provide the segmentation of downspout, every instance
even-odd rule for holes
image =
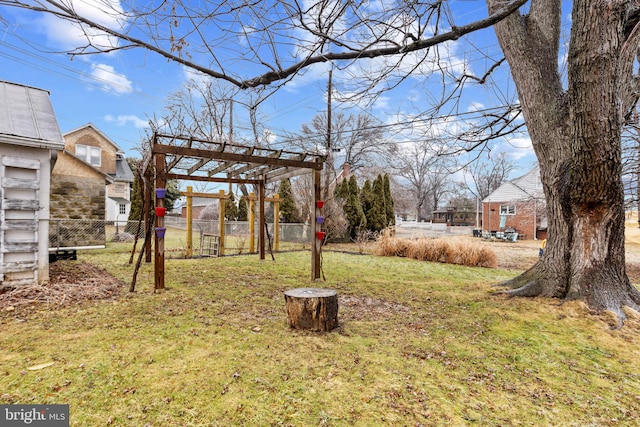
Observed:
[[[58,150],[50,150],[50,175],[52,175],[54,167],[57,161],[58,157]]]
[[[536,217],[537,205],[537,201],[534,197],[534,203],[533,222],[533,236],[534,240],[537,240],[537,221]]]

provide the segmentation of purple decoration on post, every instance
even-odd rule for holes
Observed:
[[[155,230],[156,234],[158,238],[164,238],[166,230],[166,228],[162,227],[156,227]]]
[[[166,189],[164,188],[157,188],[155,189],[156,195],[156,197],[161,199],[165,198],[166,193]]]

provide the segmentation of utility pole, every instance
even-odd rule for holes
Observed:
[[[230,102],[229,119],[229,135],[228,140],[229,138],[229,143],[232,144],[233,142],[233,98],[228,101]]]
[[[233,100],[232,98],[228,101],[230,102],[229,119],[229,134],[228,138],[229,140],[229,144],[233,144]],[[229,189],[228,191],[230,195],[232,192],[232,184],[233,183],[229,182]],[[222,203],[222,201],[219,202]]]
[[[332,144],[331,137],[332,139],[332,68],[329,69],[327,92],[327,117],[326,152],[326,156],[324,176],[324,184],[322,186],[323,200],[328,200],[330,188],[330,182],[332,174],[333,163]]]
[[[331,152],[331,144],[332,122],[332,67],[329,71],[328,83],[327,96],[327,124],[326,147],[326,151],[328,157]]]

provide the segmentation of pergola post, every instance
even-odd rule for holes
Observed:
[[[219,244],[219,248],[218,252],[219,256],[223,256],[225,251],[224,248],[225,248],[224,244],[225,240],[225,217],[226,199],[224,190],[220,190],[219,193],[219,240],[220,238]]]
[[[252,191],[247,198],[249,201],[249,218],[248,216],[249,224],[249,252],[251,253],[255,252],[255,204],[256,196]]]
[[[265,259],[265,202],[265,185],[262,180],[259,184],[259,247],[259,255],[261,261]]]
[[[155,283],[154,290],[165,290],[165,268],[164,245],[164,235],[160,238],[157,233],[154,233],[155,243]],[[155,157],[156,177],[155,182],[155,188],[166,188],[165,169],[166,165],[165,154],[157,154]],[[164,216],[160,215],[155,215],[155,224],[157,228],[164,228]],[[164,199],[155,197],[155,207],[164,207]]]
[[[189,258],[192,256],[193,244],[193,225],[192,227],[193,203],[192,196],[188,195],[186,198],[186,257]],[[193,190],[191,186],[187,186],[187,193],[191,194]]]
[[[280,199],[278,194],[276,194],[271,198],[266,198],[265,201],[274,203],[274,231],[273,236],[274,246],[273,244],[274,251],[279,251],[280,234],[279,223],[280,225],[279,216]]]
[[[280,230],[279,229],[279,207],[280,203],[278,193],[274,197],[274,210],[274,250],[279,251]]]
[[[151,202],[152,204],[151,195],[151,184],[152,178],[150,175],[150,168],[146,168],[143,174],[142,184],[144,213],[144,224],[145,236],[150,223]],[[149,264],[152,260],[152,246],[151,239],[145,239],[145,262]]]
[[[320,211],[316,202],[321,199],[321,170],[315,168],[312,173],[313,174],[314,196],[314,202],[312,210],[316,215],[311,219],[313,224],[311,237],[312,241],[311,247],[312,249],[312,280],[320,279],[321,275],[321,262],[320,255],[321,251],[322,239],[318,239],[316,234],[319,230],[316,218],[320,215]]]

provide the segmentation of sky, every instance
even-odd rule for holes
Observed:
[[[73,46],[75,30],[69,23],[44,15],[4,6],[0,8],[0,79],[48,90],[63,134],[92,123],[125,151],[127,156],[141,157],[136,148],[148,132],[149,117],[161,116],[168,96],[182,88],[193,72],[154,53],[140,49],[122,50],[111,54],[72,56],[64,53]],[[298,131],[302,123],[309,122],[314,115],[326,111],[327,65],[321,65],[309,70],[279,90],[259,107],[263,123],[275,139],[283,137],[285,133]],[[383,123],[405,122],[421,111],[425,111],[429,98],[438,94],[438,81],[428,83],[409,78],[392,91],[384,93],[373,102],[334,102],[334,108],[374,115]],[[463,124],[465,120],[479,115],[474,112],[517,99],[514,86],[506,74],[506,66],[496,75],[497,84],[494,88],[476,87],[465,92],[459,108],[454,112],[439,112],[443,128],[455,129]],[[449,44],[441,49],[453,73],[460,73],[464,69],[478,75],[489,62],[486,58],[488,52],[495,56],[499,49],[492,30],[488,29]],[[517,135],[509,139],[496,142],[493,153],[504,151],[519,165],[514,174],[523,175],[535,162],[528,135]],[[380,65],[374,61],[363,61],[354,68],[336,71],[338,92],[348,95],[351,84]],[[485,1],[459,0],[451,2],[451,10],[465,21],[486,15]],[[396,137],[411,142],[419,132],[421,123],[411,127],[406,126],[389,128]],[[234,107],[234,127],[239,133],[250,127],[241,107]],[[76,2],[87,13],[97,15],[91,1]],[[115,0],[107,0],[119,7],[123,7]],[[237,49],[242,49],[242,42],[238,42]]]

